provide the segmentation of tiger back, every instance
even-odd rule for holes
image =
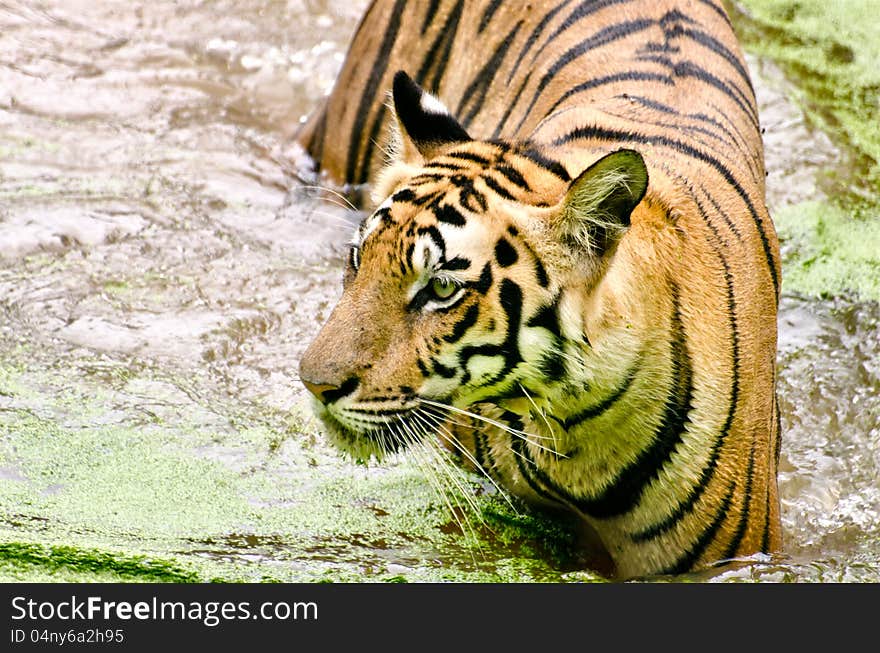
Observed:
[[[301,361],[300,374],[334,443],[357,457],[380,456],[422,441],[439,441],[470,467],[531,504],[564,509],[580,517],[617,578],[681,572],[781,546],[776,475],[780,436],[775,391],[776,316],[780,279],[778,243],[764,203],[764,167],[758,115],[749,77],[724,8],[710,0],[673,1],[607,0],[520,3],[445,1],[426,3],[379,2],[372,3],[358,29],[335,89],[298,136],[327,181],[372,189],[375,209],[353,237],[341,300]]]

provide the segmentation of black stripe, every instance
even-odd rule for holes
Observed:
[[[556,494],[560,489],[539,469],[529,453],[523,438],[517,435],[511,434],[511,441],[510,446],[514,453],[513,457],[516,462],[518,470],[529,487],[539,496],[552,503],[558,503],[565,500],[567,496],[564,492]]]
[[[723,58],[735,69],[752,92],[753,90],[752,83],[748,72],[740,60],[738,56],[731,51],[724,45],[713,37],[703,32],[691,29],[681,29],[676,31],[677,35],[684,36],[700,44],[709,49]]]
[[[605,85],[627,81],[637,81],[641,82],[650,81],[654,81],[662,83],[666,85],[674,85],[674,80],[671,76],[653,72],[639,71],[631,71],[633,70],[591,79],[569,89],[561,96],[557,99],[547,112],[547,115],[552,114],[558,106],[576,94]]]
[[[496,243],[494,251],[495,259],[500,267],[505,268],[509,267],[515,264],[519,257],[516,250],[505,237],[501,237]]]
[[[560,57],[554,63],[539,81],[531,101],[516,129],[519,129],[531,113],[539,98],[549,84],[563,68],[589,51],[609,44],[647,29],[658,24],[654,19],[638,19],[631,21],[617,23],[607,26],[568,50]]]
[[[491,263],[487,262],[482,269],[479,279],[475,282],[469,283],[467,287],[471,287],[482,295],[486,294],[492,286],[493,278],[491,267]]]
[[[755,457],[755,443],[753,438],[751,445],[750,454],[743,493],[743,506],[740,514],[738,523],[732,539],[721,558],[722,560],[733,558],[736,554],[748,528],[751,508]]]
[[[428,49],[422,64],[414,79],[419,85],[433,93],[437,92],[449,61],[451,49],[456,39],[458,28],[463,10],[464,0],[459,0],[451,11],[444,24],[434,41]],[[433,75],[429,77],[433,69]]]
[[[574,415],[561,421],[562,426],[567,430],[570,430],[579,427],[584,421],[596,418],[611,409],[616,402],[621,399],[631,386],[637,374],[638,361],[627,372],[622,383],[607,397],[596,405],[587,408],[580,411]]]
[[[538,367],[542,374],[550,381],[557,381],[563,378],[566,373],[565,359],[563,353],[563,340],[559,321],[558,308],[560,296],[556,296],[552,303],[540,307],[527,322],[526,326],[530,328],[542,328],[548,331],[553,337],[554,342],[551,348],[541,356]],[[553,418],[558,422],[558,418]]]
[[[531,64],[534,64],[537,58],[549,44],[556,41],[560,34],[569,29],[585,18],[596,12],[613,5],[627,3],[632,0],[584,0],[568,15],[560,25],[544,42],[531,58]]]
[[[519,285],[509,279],[504,278],[499,285],[499,301],[507,316],[507,327],[505,339],[501,344],[492,344],[470,345],[462,348],[458,355],[460,368],[465,371],[463,383],[467,383],[470,377],[467,367],[468,360],[474,356],[503,357],[503,368],[490,379],[483,382],[484,386],[489,387],[504,379],[522,360],[518,345],[519,332],[522,318],[522,303],[523,293]]]
[[[544,15],[542,19],[535,27],[527,39],[517,58],[515,63],[508,75],[507,81],[508,85],[512,80],[527,53],[536,42],[540,35],[552,19],[572,1],[566,0],[559,4]]]
[[[373,121],[365,144],[366,146],[361,160],[359,173],[355,181],[358,185],[367,183],[369,175],[371,163],[375,152],[378,150],[377,145],[379,141],[379,135],[384,123],[387,108],[384,104],[379,107],[379,111]]]
[[[730,132],[726,130],[715,120],[713,126],[725,130],[725,135],[720,134],[716,131],[702,126],[687,124],[665,122],[658,119],[648,120],[641,112],[638,116],[638,122],[674,131],[679,130],[685,130],[691,133],[708,136],[728,146],[739,147],[739,144]],[[616,96],[616,97],[632,101],[662,113],[666,113],[679,118],[684,117],[673,109],[659,103],[653,103],[655,106],[649,106],[647,98],[637,98],[626,94]],[[633,120],[632,115],[625,112],[617,112],[606,110],[607,114],[628,120]],[[703,139],[698,139],[700,143],[710,148],[710,144]]]
[[[410,242],[406,248],[405,253],[400,259],[399,263],[399,267],[401,275],[404,276],[408,275],[413,269],[413,257],[415,249],[415,242]],[[424,305],[424,301],[417,307],[419,308]]]
[[[471,264],[470,260],[464,257],[457,256],[444,263],[441,267],[442,270],[449,271],[465,270],[470,268]]]
[[[492,177],[485,175],[480,177],[486,185],[502,198],[508,200],[514,200],[515,198],[508,190],[501,185]]]
[[[490,445],[486,434],[478,430],[475,435],[475,441],[480,442],[486,459],[486,466],[484,469],[491,478],[492,472],[498,468]]]
[[[739,142],[743,144],[743,151],[751,140],[745,136],[735,121],[731,119],[723,109],[714,103],[711,102],[706,105],[709,107],[724,120],[729,127],[735,132],[739,140]],[[690,114],[687,116],[699,119],[713,120],[711,118],[702,113],[697,113],[695,114]],[[754,151],[750,153],[752,157],[756,156]]]
[[[690,77],[695,78],[721,91],[737,104],[745,113],[755,127],[759,129],[759,121],[756,109],[748,97],[736,86],[722,80],[691,61],[682,61],[675,64],[673,71],[677,77]]]
[[[628,100],[634,101],[646,107],[665,113],[677,116],[681,115],[676,109],[650,98],[627,93],[621,97],[623,97]]]
[[[441,0],[431,0],[427,10],[421,29],[421,35],[424,35],[432,23],[436,15],[437,10]]]
[[[480,21],[478,29],[478,33],[482,33],[489,24],[495,13],[502,4],[502,0],[491,0],[487,7],[485,9]]]
[[[471,431],[474,446],[473,451],[473,455],[478,469],[482,471],[489,477],[489,472],[486,466],[486,461],[484,455],[484,444],[481,440],[482,433],[475,429]],[[459,442],[458,438],[455,438],[456,442]]]
[[[775,458],[775,462],[778,467],[781,451],[782,438],[781,423],[781,416],[779,408],[778,396],[774,396],[775,409],[776,415],[776,429],[775,452],[774,450]]]
[[[466,225],[466,219],[464,215],[453,206],[446,204],[436,204],[432,206],[432,210],[437,220],[444,223],[459,227]]]
[[[544,155],[543,153],[533,148],[524,148],[517,151],[517,154],[524,157],[553,174],[562,180],[567,182],[571,182],[571,177],[561,163]]]
[[[513,99],[506,103],[507,106],[503,115],[493,131],[492,138],[498,138],[507,124],[509,118],[531,78],[532,71],[529,71],[528,73],[522,81]],[[514,134],[508,132],[508,136],[513,136]]]
[[[690,24],[695,24],[696,21],[689,16],[677,9],[673,9],[666,12],[661,18],[659,22],[663,29],[665,34],[678,34],[674,31],[681,29],[680,23],[682,22]],[[672,24],[672,27],[667,27]]]
[[[561,349],[554,349],[542,355],[537,367],[548,381],[558,381],[564,378],[567,372],[565,365],[565,360]]]
[[[541,496],[552,501],[575,505],[577,500],[563,488],[558,485],[539,467],[530,454],[522,438],[514,437],[511,444],[514,451],[518,469],[531,488]]]
[[[437,359],[431,359],[431,361],[434,373],[435,373],[444,378],[454,378],[458,372],[455,368],[451,368],[444,365]]]
[[[729,129],[721,122],[703,113],[682,114],[675,109],[669,106],[646,97],[636,95],[626,94],[625,98],[638,103],[648,108],[679,117],[706,123],[722,131],[727,137],[729,142],[737,147],[746,154],[751,155],[752,153],[746,151],[743,146],[745,142],[741,134],[736,134]],[[719,114],[726,118],[723,113],[719,112]]]
[[[710,117],[702,113],[690,114],[686,117],[697,119],[702,119],[713,124],[716,124],[728,134],[736,134],[734,142],[738,143],[739,149],[747,159],[749,163],[749,167],[754,179],[763,181],[763,168],[762,150],[757,151],[749,148],[749,139],[745,137],[740,129],[727,115],[723,110],[713,103],[707,104],[711,108],[729,125],[730,129],[726,128],[720,121],[716,121]],[[760,166],[762,173],[758,172]]]
[[[516,169],[508,165],[498,165],[493,169],[503,175],[506,179],[515,185],[528,192],[531,192],[531,187],[521,173]]]
[[[560,340],[562,337],[558,313],[558,308],[559,296],[553,301],[555,302],[540,307],[528,321],[526,326],[532,328],[544,328]]]
[[[454,113],[459,119],[462,125],[467,128],[480,110],[490,87],[495,78],[503,60],[510,46],[521,28],[523,21],[519,21],[501,42],[488,60],[464,92],[462,99]],[[472,107],[465,114],[465,109],[468,104]]]
[[[417,206],[432,206],[439,202],[441,198],[445,195],[445,191],[439,189],[438,191],[430,192],[422,196],[415,199],[414,202]]]
[[[440,251],[441,255],[441,259],[445,259],[446,251],[445,240],[438,228],[434,225],[419,227],[417,231],[419,236],[427,235],[437,247]]]
[[[391,52],[401,25],[401,19],[407,0],[396,0],[395,4],[390,13],[390,19],[360,99],[355,114],[355,120],[350,131],[355,137],[350,141],[346,167],[346,181],[354,181],[357,168],[360,143],[360,137],[364,132],[364,126],[368,116],[370,108],[374,103],[386,69],[388,64]]]
[[[437,168],[445,170],[459,171],[467,169],[467,166],[446,161],[431,160],[423,164],[423,168]]]
[[[433,182],[437,182],[446,178],[446,174],[436,173],[421,173],[409,179],[409,183],[413,185],[420,185]],[[420,203],[424,204],[425,202]]]
[[[488,208],[488,203],[485,194],[475,188],[472,180],[467,180],[467,183],[460,186],[459,200],[462,206],[474,213],[485,212]]]
[[[591,50],[604,46],[657,25],[657,21],[649,18],[639,18],[634,20],[614,23],[604,27],[565,52],[552,64],[539,83],[539,89],[543,89],[561,70],[580,57]]]
[[[711,523],[706,527],[692,547],[674,563],[660,573],[667,574],[680,574],[689,571],[706,550],[727,516],[728,511],[730,507],[735,486],[735,482],[731,482],[728,490],[723,499],[719,509]]]
[[[710,192],[701,185],[700,185],[699,189],[706,197],[712,205],[718,215],[722,218],[729,228],[739,241],[742,241],[742,236],[736,224],[731,219],[723,208],[719,204],[711,192]],[[723,243],[723,241],[719,236],[719,240]]]
[[[401,190],[394,193],[391,197],[392,202],[414,202],[416,198],[415,192],[412,189],[406,188]]]
[[[501,281],[499,289],[499,302],[507,315],[508,323],[508,339],[516,340],[520,328],[522,313],[522,305],[523,293],[521,288],[516,282],[506,278]]]
[[[570,132],[554,140],[553,145],[559,146],[581,138],[586,139],[590,138],[617,141],[627,141],[668,147],[688,156],[706,163],[713,167],[737,193],[745,204],[758,229],[777,300],[779,296],[779,281],[764,221],[758,214],[754,204],[748,194],[732,173],[722,162],[708,154],[686,143],[661,135],[648,136],[644,134],[591,126],[577,127]]]
[[[711,0],[699,0],[697,1],[707,6],[717,13],[718,15],[722,17],[728,26],[732,27],[729,17],[723,7],[718,5]]]
[[[543,264],[541,260],[534,254],[534,261],[535,267],[536,279],[541,287],[546,288],[549,286],[549,277]]]
[[[476,324],[479,316],[479,304],[475,302],[469,306],[464,316],[458,321],[454,325],[452,333],[448,334],[443,337],[444,341],[451,344],[458,342],[467,332],[471,328]]]
[[[335,389],[322,392],[322,400],[324,404],[332,403],[352,393],[358,388],[360,381],[355,375],[347,379]]]
[[[647,488],[670,461],[677,448],[682,443],[689,412],[692,408],[692,397],[693,393],[691,360],[686,341],[686,335],[682,321],[678,287],[673,283],[669,283],[673,304],[669,336],[672,378],[668,392],[663,417],[649,447],[641,451],[636,460],[625,466],[599,495],[591,498],[578,500],[577,507],[586,513],[598,518],[608,518],[626,513],[638,504]]]
[[[472,162],[485,167],[491,163],[489,159],[480,155],[468,151],[454,150],[443,156]]]
[[[730,317],[732,379],[726,419],[713,444],[708,461],[702,470],[697,484],[690,490],[686,499],[678,505],[674,511],[663,520],[643,530],[631,535],[631,539],[636,542],[652,539],[668,531],[680,521],[685,515],[689,514],[708,486],[715,473],[722,448],[727,439],[738,407],[740,350],[737,317],[737,308],[734,295],[732,272],[725,257],[719,253],[719,258],[724,270],[727,299],[727,312]],[[698,198],[693,198],[703,219],[712,231],[718,241],[723,241]]]
[[[412,259],[415,248],[414,242],[410,242],[404,255],[398,260],[398,268],[401,276],[404,277],[410,273],[412,269]]]
[[[767,472],[766,484],[767,488],[767,492],[765,504],[765,514],[763,531],[761,543],[761,552],[769,552],[770,546],[771,516],[773,508],[771,502],[773,498],[773,494],[772,490],[775,479],[771,470],[775,470],[778,465],[778,456],[775,463]],[[776,442],[779,442],[779,410],[777,397],[774,394],[773,401],[773,410],[774,414],[773,421],[775,425],[776,433]],[[771,442],[770,444],[775,447],[775,443]],[[770,451],[767,455],[771,455]]]

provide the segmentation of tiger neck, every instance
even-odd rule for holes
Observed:
[[[524,389],[525,398],[505,402],[505,409],[515,414],[522,437],[509,439],[511,476],[526,498],[538,503],[563,505],[583,516],[601,540],[623,576],[637,576],[655,572],[673,561],[647,549],[636,541],[676,497],[675,477],[655,482],[656,459],[673,456],[669,449],[678,445],[677,436],[688,437],[684,426],[691,408],[691,373],[686,353],[674,343],[681,341],[676,299],[652,297],[618,298],[600,288],[588,299],[573,297],[572,306],[590,301],[593,305],[564,320],[566,376],[563,382]],[[668,321],[649,319],[648,315],[668,315]],[[566,298],[561,299],[561,313],[566,313]],[[674,467],[675,473],[687,474],[690,470]],[[702,442],[687,443],[700,450]],[[634,288],[634,279],[622,286]]]

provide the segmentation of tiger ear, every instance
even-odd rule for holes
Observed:
[[[643,198],[647,189],[648,175],[644,160],[637,151],[622,149],[605,156],[584,171],[572,181],[563,201],[557,224],[558,237],[577,251],[600,257],[614,246],[629,226],[631,213]]]
[[[472,140],[468,134],[440,100],[425,91],[403,71],[399,71],[394,75],[392,95],[399,136],[397,157],[401,162],[417,165],[436,156],[443,147],[452,143]]]

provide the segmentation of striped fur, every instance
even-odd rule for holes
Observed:
[[[300,372],[334,441],[357,456],[379,455],[428,437],[441,438],[463,461],[530,503],[571,510],[590,528],[618,578],[680,572],[782,546],[776,478],[779,440],[775,387],[776,315],[780,282],[778,243],[764,203],[764,167],[758,115],[750,79],[725,11],[716,0],[570,0],[524,3],[452,0],[413,3],[377,0],[364,16],[334,91],[298,137],[326,178],[341,185],[371,187],[378,205],[355,236],[341,300],[301,361]]]

